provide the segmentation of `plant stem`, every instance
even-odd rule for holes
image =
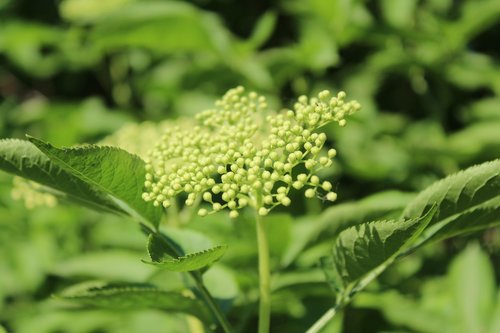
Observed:
[[[191,275],[192,275],[203,298],[205,302],[210,308],[212,312],[215,316],[221,326],[226,333],[232,333],[234,332],[231,326],[222,312],[219,306],[215,301],[208,290],[204,285],[200,274],[191,271]]]
[[[270,312],[271,308],[270,289],[270,274],[269,253],[269,249],[267,237],[263,220],[257,211],[256,218],[256,225],[258,249],[258,259],[259,281],[259,316],[258,333],[268,333],[270,325]]]
[[[395,259],[397,254],[376,268],[369,274],[367,275],[358,282],[352,286],[342,294],[338,296],[337,304],[331,308],[306,331],[306,333],[317,333],[321,330],[327,325],[330,320],[332,320],[337,312],[351,302],[352,298],[360,291],[364,289],[367,285],[380,275],[387,267]]]
[[[331,320],[333,319],[337,312],[337,307],[332,307],[317,321],[314,324],[314,325],[307,330],[306,333],[317,333],[321,331],[326,325]]]

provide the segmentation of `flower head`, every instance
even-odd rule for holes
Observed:
[[[151,147],[151,143],[158,139],[167,128],[174,126],[174,122],[172,121],[164,121],[157,123],[147,121],[140,123],[128,123],[115,132],[107,136],[96,144],[100,145],[117,147],[127,151],[130,153],[135,154],[142,158],[146,157]],[[188,122],[188,120],[177,120],[175,123],[177,127],[178,124]]]
[[[345,102],[345,93],[341,92],[332,97],[328,91],[323,91],[316,97],[309,99],[305,96],[300,97],[292,110],[279,113],[269,110],[265,97],[258,95],[254,92],[246,93],[242,86],[228,91],[216,104],[214,109],[207,110],[197,115],[197,125],[192,127],[166,129],[162,138],[150,153],[146,163],[145,200],[168,208],[176,197],[183,193],[187,195],[185,202],[189,207],[199,200],[211,203],[212,209],[201,208],[198,213],[202,216],[228,208],[232,217],[237,217],[239,209],[250,205],[262,216],[278,205],[288,206],[292,203],[289,194],[291,188],[300,189],[306,187],[305,197],[313,197],[323,193],[326,199],[335,200],[336,194],[331,192],[332,186],[328,181],[321,182],[316,174],[321,169],[330,166],[337,151],[332,149],[325,153],[322,149],[327,138],[326,134],[318,131],[324,125],[335,121],[342,127],[346,122],[345,117],[361,108],[357,101]],[[301,164],[305,171],[300,173],[296,171]]]

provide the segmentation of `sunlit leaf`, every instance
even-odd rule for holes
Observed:
[[[67,198],[80,204],[96,209],[115,212],[124,212],[119,206],[112,202],[106,194],[87,182],[83,181],[52,161],[31,143],[27,141],[10,139],[0,140],[0,168],[5,171],[33,181],[58,191],[67,196]]]
[[[151,254],[152,264],[156,265],[162,268],[173,271],[182,272],[199,270],[208,266],[219,260],[224,254],[228,246],[223,246],[221,245],[198,252],[188,254],[183,256],[175,257],[167,257],[163,256],[159,257],[157,253]]]
[[[377,269],[385,269],[405,247],[409,246],[420,234],[425,228],[430,221],[436,210],[435,208],[430,208],[425,215],[419,218],[404,220],[376,221],[365,223],[343,230],[336,239],[332,251],[333,267],[335,279],[332,283],[337,284],[336,288],[340,290],[360,280],[368,275],[381,273]]]
[[[500,160],[495,160],[474,166],[455,174],[449,176],[435,183],[423,191],[413,200],[407,206],[403,214],[403,218],[414,218],[419,216],[433,205],[437,204],[438,210],[427,228],[422,235],[420,244],[432,238],[444,238],[458,234],[486,228],[496,225],[500,222],[498,215],[500,191]]]
[[[62,169],[84,182],[118,199],[117,203],[132,216],[144,221],[157,225],[161,216],[162,209],[142,200],[143,184],[145,177],[145,162],[137,156],[129,153],[124,150],[112,147],[105,147],[90,145],[82,147],[60,149],[42,141],[31,137],[30,141],[34,144]]]

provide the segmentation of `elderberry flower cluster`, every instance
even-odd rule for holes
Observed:
[[[347,123],[345,117],[357,111],[361,107],[357,101],[345,102],[345,92],[332,96],[329,91],[323,91],[316,97],[309,99],[302,95],[291,110],[279,113],[269,110],[265,97],[258,95],[254,92],[246,93],[242,86],[228,91],[216,104],[214,109],[207,110],[197,115],[197,125],[189,128],[172,127],[167,129],[146,160],[146,174],[144,200],[152,202],[156,206],[169,207],[177,197],[184,196],[186,206],[191,206],[202,200],[210,204],[211,209],[201,208],[197,213],[202,216],[228,208],[232,218],[238,217],[238,209],[251,205],[262,216],[278,205],[288,206],[292,203],[289,194],[292,188],[299,189],[306,188],[305,196],[309,198],[320,196],[334,202],[337,196],[328,180],[321,182],[317,175],[318,171],[331,165],[336,152],[333,148],[324,152],[323,147],[327,138],[326,134],[318,131],[324,125],[336,121],[341,127]]]
[[[142,158],[146,158],[151,146],[151,142],[155,141],[159,137],[160,137],[165,130],[173,125],[173,121],[164,121],[157,123],[147,121],[140,123],[130,123],[126,124],[117,131],[99,141],[97,144],[100,145],[117,147],[125,150],[130,153],[135,154]],[[176,120],[175,125],[184,124],[184,126],[191,126],[191,121],[187,119]]]

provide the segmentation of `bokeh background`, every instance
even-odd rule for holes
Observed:
[[[202,0],[188,1],[116,0],[0,0],[0,137],[23,138],[26,132],[59,146],[98,141],[130,122],[155,121],[192,115],[208,107],[228,89],[241,84],[268,96],[274,108],[290,107],[297,95],[312,94],[324,89],[344,90],[364,107],[345,129],[328,128],[329,141],[340,153],[330,176],[334,177],[340,204],[359,200],[382,191],[396,190],[408,193],[419,191],[438,179],[468,166],[500,157],[500,0],[294,0],[258,1]],[[12,177],[3,173],[0,177],[0,323],[10,332],[42,333],[73,332],[186,332],[174,317],[165,317],[156,312],[141,311],[132,315],[93,310],[74,312],[55,308],[45,300],[62,287],[84,279],[116,279],[138,282],[150,277],[151,271],[137,260],[144,252],[144,238],[133,224],[72,206],[25,208],[24,203],[11,199]],[[463,283],[491,283],[495,288],[500,272],[500,232],[491,230],[471,237],[480,243],[483,253],[475,247],[448,271],[451,260],[464,248],[470,238],[457,239],[433,246],[385,276],[390,286],[406,280],[400,289],[414,295],[415,307],[398,314],[393,305],[402,304],[399,293],[382,298],[366,298],[346,310],[343,332],[442,332],[439,325],[421,325],[435,319],[432,315],[444,313],[440,320],[446,324],[450,309],[456,306],[453,296],[439,294],[450,280],[471,269],[464,261],[480,252],[489,264],[478,280]],[[308,312],[306,296],[293,301],[283,296],[286,303],[274,325],[283,332],[303,331],[325,307]],[[297,205],[292,212],[295,219],[320,213],[327,205],[318,203]],[[410,312],[420,319],[411,321]]]

